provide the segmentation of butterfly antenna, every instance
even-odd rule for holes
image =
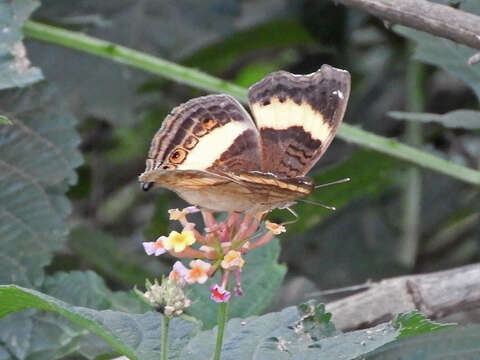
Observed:
[[[303,201],[301,202],[307,203],[313,205],[320,206],[329,210],[335,211],[336,209],[336,208],[332,206],[328,206],[324,204],[309,200],[305,199],[300,199],[297,201]]]
[[[295,219],[290,221],[284,222],[283,221],[282,225],[286,225],[295,223],[299,220],[299,216],[294,210],[289,207],[284,208],[289,211],[295,218]]]
[[[340,184],[343,183],[348,182],[352,179],[348,178],[344,178],[342,179],[327,183],[318,185],[315,186],[315,189],[332,185]]]

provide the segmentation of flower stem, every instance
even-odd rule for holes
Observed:
[[[80,33],[32,21],[27,21],[23,29],[24,33],[29,37],[99,56],[156,74],[165,78],[209,91],[220,92],[232,95],[245,102],[247,98],[247,89],[194,69],[185,67],[150,55]],[[475,170],[452,162],[426,152],[404,144],[392,139],[373,134],[358,127],[350,125],[344,123],[339,130],[338,137],[348,142],[370,149],[374,150],[428,169],[436,171],[474,185],[480,185],[480,171]]]
[[[169,326],[170,318],[166,316],[164,316],[162,320],[162,337],[161,356],[161,360],[168,360],[168,342]]]
[[[217,335],[215,351],[213,360],[220,360],[224,334],[227,318],[228,302],[225,302],[220,304],[218,314],[218,320]]]

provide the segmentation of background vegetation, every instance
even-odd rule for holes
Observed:
[[[172,106],[210,91],[225,91],[244,99],[245,88],[272,71],[284,69],[294,73],[313,73],[323,62],[352,72],[352,94],[345,120],[347,124],[310,175],[319,183],[350,177],[352,182],[316,191],[310,199],[337,207],[336,213],[304,203],[294,206],[301,218],[281,237],[281,249],[277,242],[258,253],[260,270],[255,266],[250,271],[261,274],[245,291],[256,294],[232,308],[232,316],[249,316],[301,303],[315,291],[346,286],[398,275],[428,272],[480,261],[480,155],[478,99],[480,95],[480,66],[466,63],[475,50],[401,26],[389,27],[374,17],[324,0],[280,1],[203,0],[199,1],[76,1],[13,1],[1,0],[0,5],[0,196],[0,284],[13,284],[38,290],[76,306],[142,313],[147,308],[126,292],[146,279],[166,273],[173,259],[146,258],[141,245],[169,231],[167,209],[186,206],[173,194],[164,190],[142,193],[136,178],[143,170],[149,141]],[[104,351],[104,343],[81,329],[46,313],[27,310],[0,320],[0,359],[49,359],[75,355],[93,358]],[[124,49],[62,34],[28,21],[30,19],[87,34],[172,61],[178,65],[142,57]],[[208,328],[214,325],[215,316],[199,297],[191,312]],[[475,0],[440,1],[479,15],[480,4]],[[144,70],[67,48],[78,48],[126,62]],[[268,218],[274,222],[289,219],[289,213],[275,210]],[[476,313],[467,313],[454,320],[475,323]],[[395,138],[411,148],[386,138]],[[320,301],[332,300],[318,295]]]

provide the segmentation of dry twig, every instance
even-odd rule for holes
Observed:
[[[393,24],[400,24],[460,43],[476,49],[480,49],[480,16],[469,13],[444,5],[424,0],[333,0],[347,6],[358,8]]]
[[[341,330],[350,330],[367,327],[392,319],[394,315],[417,309],[432,319],[439,319],[454,313],[472,309],[480,306],[480,263],[444,271],[426,274],[397,277],[383,280],[377,283],[372,283],[368,290],[327,304],[326,309],[333,314],[333,320],[337,328]]]

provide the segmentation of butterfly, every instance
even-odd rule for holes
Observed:
[[[318,71],[307,75],[295,75],[285,71],[273,72],[249,88],[248,97],[251,112],[255,121],[240,103],[231,96],[222,94],[205,96],[192,99],[172,110],[152,140],[144,172],[138,177],[145,191],[156,185],[172,190],[189,203],[210,211],[218,211],[258,213],[287,207],[314,190],[314,182],[305,175],[324,153],[333,139],[345,113],[350,91],[350,76],[348,72],[324,64]]]

